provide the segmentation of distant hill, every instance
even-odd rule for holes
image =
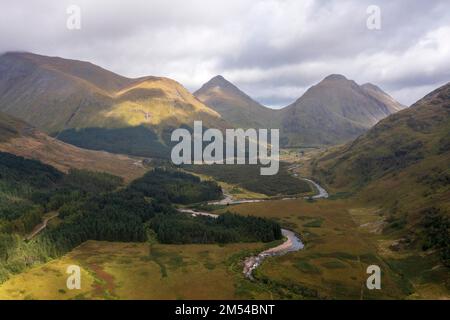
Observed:
[[[251,98],[227,80],[221,76],[214,77],[195,92],[195,96],[220,114],[226,120],[236,127],[251,128],[278,128],[281,132],[281,145],[288,146],[334,145],[348,141],[363,133],[380,120],[393,113],[405,108],[377,86],[370,84],[359,85],[341,75],[330,75],[318,84],[310,88],[305,94],[292,104],[279,110],[274,110],[263,106]]]
[[[155,77],[147,77],[131,79],[118,75],[87,62],[44,56],[28,53],[12,52],[0,56],[0,111],[4,112],[24,120],[49,134],[67,142],[83,147],[133,155],[163,157],[167,155],[168,130],[182,126],[192,126],[194,120],[202,120],[205,127],[224,128],[228,126],[219,114],[198,100],[176,81],[167,78]]]
[[[67,144],[49,136],[24,122],[2,113],[0,113],[0,152],[5,152],[30,159],[35,159],[52,166],[64,172],[68,172],[71,168],[105,172],[122,177],[128,181],[143,175],[147,170],[143,165],[141,159],[134,159],[127,156],[112,154],[105,152],[86,150]]]
[[[227,121],[233,124],[234,127],[245,128],[270,128],[273,120],[273,115],[275,111],[260,104],[254,100],[222,76],[218,75],[211,79],[198,90],[194,94],[198,99],[206,104],[216,111]]]
[[[366,131],[380,120],[404,107],[376,86],[370,85],[359,86],[356,82],[349,80],[341,75],[330,75],[316,85],[307,90],[304,95],[292,104],[281,110],[278,116],[285,145],[330,145],[344,142],[355,138]]]
[[[390,215],[391,221],[401,221],[411,228],[421,222],[426,212],[439,211],[448,215],[450,211],[450,82],[424,97],[409,108],[392,115],[381,121],[366,133],[350,143],[327,152],[315,161],[314,175],[334,191],[355,193],[367,202],[382,206]]]

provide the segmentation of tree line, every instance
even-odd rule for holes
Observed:
[[[177,211],[174,204],[190,204],[222,198],[222,190],[217,183],[210,181],[202,181],[197,177],[172,168],[155,168],[125,187],[122,179],[105,173],[90,172],[83,170],[72,170],[66,174],[40,162],[5,153],[0,153],[0,282],[10,275],[36,263],[41,263],[61,255],[88,240],[135,242],[146,241],[149,233],[155,234],[161,243],[220,243],[258,241],[266,242],[281,238],[281,230],[278,224],[267,219],[240,216],[227,213],[217,219],[205,217],[195,218]],[[42,221],[43,215],[49,212],[59,212],[58,222],[48,227],[30,242],[24,240],[26,234]]]

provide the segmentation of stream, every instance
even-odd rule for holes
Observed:
[[[266,257],[280,256],[291,252],[300,250],[304,248],[304,245],[297,235],[292,231],[286,229],[282,229],[282,235],[287,239],[283,243],[275,247],[266,250],[258,254],[258,255],[245,258],[244,263],[244,267],[243,272],[246,277],[253,280],[252,273],[262,262]],[[190,209],[178,209],[178,211],[184,213],[192,215],[194,217],[200,216],[204,216],[212,218],[218,218],[220,215],[212,214],[207,212],[203,212]]]
[[[282,229],[282,235],[288,239],[281,244],[275,247],[266,250],[262,252],[255,256],[252,256],[245,258],[243,272],[246,277],[253,280],[253,276],[252,274],[255,269],[260,266],[264,259],[268,257],[279,256],[292,252],[300,250],[304,248],[304,244],[302,242],[295,233],[291,231],[286,229]]]
[[[314,181],[310,179],[305,178],[301,178],[301,179],[311,183],[317,189],[318,193],[311,198],[315,199],[324,198],[328,198],[329,196],[328,192],[322,187],[317,183]]]
[[[303,249],[304,245],[300,238],[292,231],[287,229],[282,229],[282,235],[287,239],[283,243],[275,247],[266,250],[254,256],[251,256],[244,259],[244,263],[243,274],[249,279],[254,279],[252,274],[255,269],[260,266],[264,259],[268,257],[280,256],[285,254]],[[263,199],[247,199],[237,200],[233,199],[232,195],[225,194],[225,198],[219,201],[209,202],[207,203],[211,205],[226,205],[248,203],[253,203],[267,201]],[[314,199],[327,198],[329,197],[328,191],[312,180],[305,178],[300,179],[310,182],[317,190],[317,194],[311,197]],[[189,209],[178,209],[177,211],[189,214],[195,217],[200,216],[205,216],[213,218],[218,218],[218,215]],[[285,198],[281,200],[291,200],[297,198]]]
[[[221,200],[208,202],[209,205],[230,205],[234,204],[253,203],[268,201],[272,199],[241,199],[239,200],[233,199],[232,195],[224,193],[225,198]],[[317,194],[311,197],[312,199],[328,198],[329,196],[328,192],[316,182],[310,179],[304,178],[298,178],[305,181],[310,183],[314,186],[317,191]],[[298,199],[298,197],[285,197],[280,200],[291,200]],[[305,199],[310,198],[310,197],[305,197]]]

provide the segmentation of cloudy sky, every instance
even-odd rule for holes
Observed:
[[[450,81],[450,4],[448,0],[399,0],[393,1],[369,0],[340,1],[288,0],[163,0],[122,1],[114,0],[44,0],[36,1],[14,0],[0,0],[0,51],[24,51],[89,61],[123,75],[133,77],[148,75],[166,76],[175,79],[193,91],[215,75],[222,74],[261,103],[273,107],[281,107],[294,101],[309,87],[331,73],[339,73],[361,84],[371,82],[381,87],[401,102],[408,105],[435,88]],[[69,16],[65,10],[72,4],[81,8],[81,30],[69,30],[66,25]],[[377,5],[381,11],[381,30],[367,29],[368,5]]]

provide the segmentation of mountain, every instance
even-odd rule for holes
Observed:
[[[72,168],[104,172],[123,177],[127,182],[142,175],[147,171],[140,159],[135,159],[122,155],[111,154],[106,152],[86,150],[67,144],[49,136],[26,123],[22,121],[0,112],[0,152],[5,152],[30,159],[34,159],[50,165],[64,172],[68,172]]]
[[[331,145],[348,141],[363,133],[381,119],[404,107],[373,84],[359,85],[341,75],[330,75],[309,90],[293,104],[280,110],[274,110],[264,107],[221,76],[216,76],[205,84],[193,95],[177,82],[167,78],[149,76],[133,79],[119,75],[87,62],[79,61],[20,52],[13,52],[0,55],[0,111],[24,120],[42,131],[63,141],[84,148],[138,156],[168,158],[170,151],[170,133],[176,127],[192,127],[194,120],[202,120],[204,127],[223,129],[228,127],[259,128],[279,128],[281,132],[281,146],[318,145]]]
[[[266,128],[271,127],[271,123],[273,119],[274,110],[263,106],[254,100],[222,76],[218,75],[211,79],[198,90],[194,94],[198,99],[216,111],[227,121],[231,123],[236,127],[243,128]]]
[[[366,131],[380,120],[404,107],[376,86],[368,84],[361,86],[341,75],[330,75],[317,84],[306,91],[304,95],[292,104],[281,110],[278,116],[285,145],[308,145],[323,144],[327,145],[345,142],[358,136]]]
[[[142,156],[167,156],[168,133],[170,129],[182,126],[192,127],[194,120],[202,120],[205,127],[224,128],[228,126],[218,113],[198,100],[176,81],[166,78],[152,76],[133,79],[124,77],[87,62],[38,55],[30,53],[11,52],[0,56],[0,110],[26,121],[47,133],[67,142],[83,147]]]
[[[286,146],[313,145],[331,145],[349,141],[366,131],[380,120],[389,115],[405,108],[377,86],[368,83],[361,86],[341,75],[330,75],[318,84],[312,87],[294,103],[279,110],[274,110],[263,106],[251,98],[234,85],[221,76],[215,76],[194,93],[197,98],[218,112],[221,116],[235,127],[252,128],[279,128],[281,133],[281,145]]]
[[[352,142],[325,153],[314,161],[314,174],[333,191],[357,194],[359,198],[376,205],[381,205],[386,211],[389,218],[394,221],[402,221],[411,227],[422,221],[425,212],[440,211],[448,215],[450,208],[450,82],[424,97],[409,108],[392,115],[381,121],[366,133]]]

